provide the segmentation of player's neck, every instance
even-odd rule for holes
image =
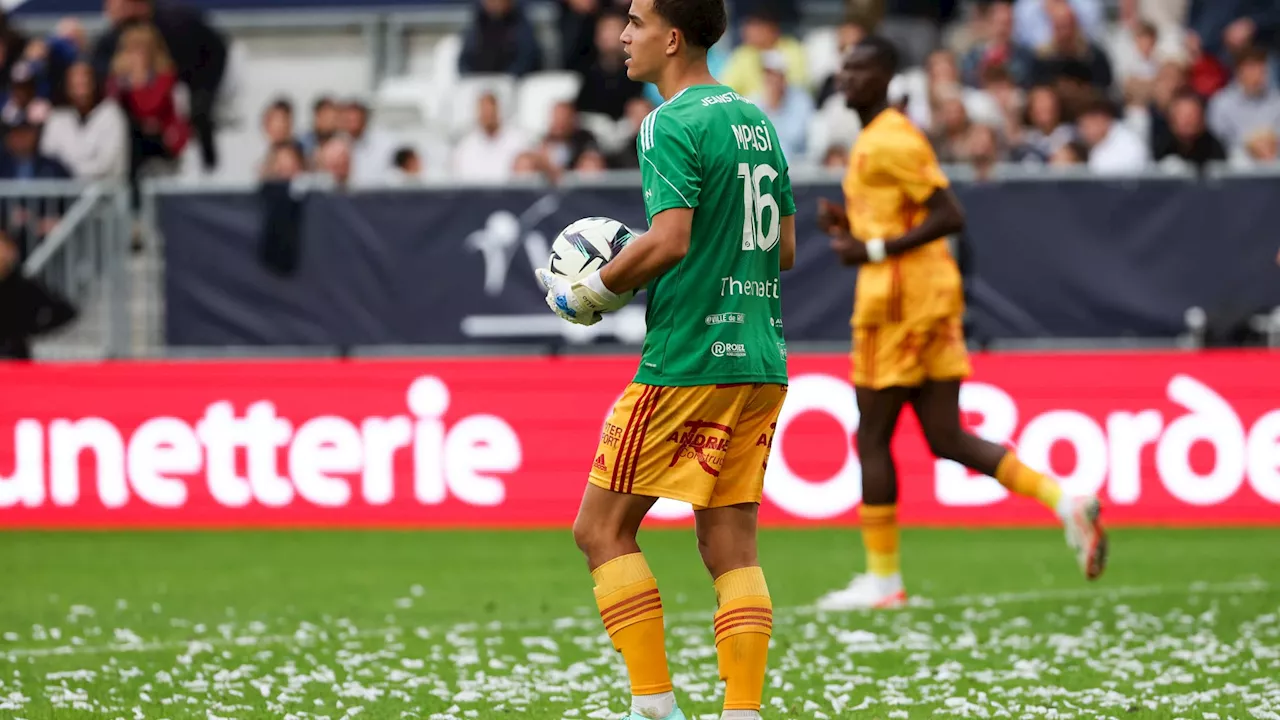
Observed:
[[[871,122],[890,107],[886,100],[866,108],[860,109],[857,111],[863,127],[867,127]]]
[[[669,65],[661,78],[656,84],[659,91],[664,100],[669,100],[687,88],[700,85],[711,85],[718,84],[718,80],[710,72],[705,57],[688,63],[674,62]]]

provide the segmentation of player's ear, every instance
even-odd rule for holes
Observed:
[[[679,30],[673,28],[669,32],[669,37],[668,44],[666,48],[666,53],[669,57],[677,55],[683,40]]]

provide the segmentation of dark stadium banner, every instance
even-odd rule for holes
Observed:
[[[634,189],[597,189],[548,194],[530,190],[313,194],[302,201],[297,245],[263,239],[263,205],[255,195],[161,195],[157,215],[166,240],[167,342],[182,346],[421,344],[476,342],[637,342],[644,333],[642,301],[587,330],[560,322],[546,311],[532,268],[546,263],[550,242],[563,227],[584,216],[610,215],[643,230],[642,206]],[[1280,227],[1280,180],[1232,180],[1208,184],[1180,181],[990,184],[958,187],[970,221],[965,244],[972,268],[967,284],[975,333],[986,338],[1063,337],[1170,337],[1183,332],[1185,310],[1198,304],[1215,316],[1233,318],[1280,305],[1280,272],[1274,262],[1278,240],[1268,228]],[[838,266],[816,226],[816,197],[840,197],[835,185],[797,188],[799,246],[797,268],[783,277],[783,309],[788,338],[794,341],[847,341],[855,272]],[[295,272],[273,272],[264,260],[280,252],[297,260]]]
[[[574,517],[607,412],[635,370],[636,357],[363,362],[123,363],[96,365],[0,365],[0,527],[569,527]],[[1273,355],[1264,352],[980,355],[960,400],[972,429],[996,442],[1014,445],[1028,465],[1057,473],[1072,493],[1098,492],[1109,521],[1118,524],[1219,525],[1280,523],[1280,379]],[[792,355],[788,396],[774,436],[761,517],[770,526],[854,523],[862,482],[853,442],[859,417],[843,356]],[[1050,525],[1050,513],[1029,499],[1011,498],[1000,485],[930,456],[917,424],[908,416],[895,445],[902,486],[900,517],[912,525]],[[653,522],[689,522],[689,506],[663,501],[655,509]]]

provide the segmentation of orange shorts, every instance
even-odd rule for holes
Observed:
[[[616,492],[684,501],[700,509],[760,502],[773,435],[787,388],[777,384],[745,384],[681,387],[661,387],[631,383],[605,423],[589,480],[593,485]]]
[[[972,372],[963,334],[962,320],[957,316],[920,322],[854,327],[851,380],[855,386],[875,390],[891,387],[917,387],[929,380],[955,380],[967,378]]]

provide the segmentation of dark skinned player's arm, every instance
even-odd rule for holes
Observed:
[[[960,231],[965,227],[965,214],[950,188],[940,188],[929,197],[924,206],[929,212],[924,221],[900,237],[885,242],[885,254],[890,257],[902,254],[933,241],[943,238]],[[865,244],[854,238],[845,230],[835,248],[843,264],[850,265],[864,264],[869,261]]]
[[[796,255],[796,235],[795,218],[792,214],[781,218],[781,228],[780,269],[785,272],[794,267]]]
[[[618,294],[641,288],[682,261],[689,251],[694,208],[676,208],[663,211],[654,217],[650,230],[634,239],[611,261],[604,266],[600,273],[600,279],[611,292]]]

